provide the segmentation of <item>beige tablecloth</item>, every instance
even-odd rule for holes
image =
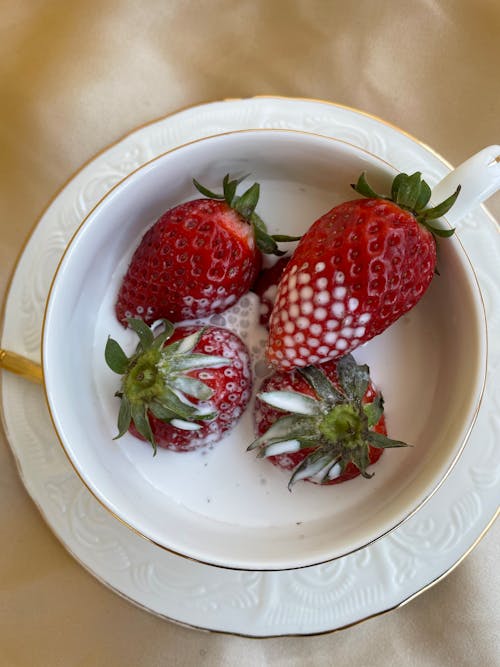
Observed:
[[[500,3],[496,0],[417,0],[386,1],[256,0],[248,1],[142,0],[0,0],[0,292],[4,292],[21,247],[41,210],[72,173],[94,154],[138,125],[186,106],[209,100],[266,94],[323,99],[349,105],[377,115],[412,133],[456,165],[484,146],[500,142]],[[500,530],[496,524],[471,555],[445,579],[404,607],[343,631],[319,637],[256,640],[204,633],[176,626],[132,605],[103,586],[74,561],[46,526],[21,484],[5,435],[0,432],[0,664],[6,666],[107,665],[201,665],[218,666],[302,665],[500,666],[499,623],[500,619],[498,557]],[[500,195],[490,199],[489,209],[500,219]]]

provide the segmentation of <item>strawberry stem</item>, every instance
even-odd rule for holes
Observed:
[[[126,321],[140,339],[133,356],[128,357],[117,342],[109,336],[105,350],[105,359],[111,370],[122,376],[121,389],[115,395],[121,400],[117,423],[118,429],[117,439],[126,433],[132,422],[140,435],[150,442],[156,454],[156,443],[149,419],[150,413],[160,420],[184,430],[196,430],[201,426],[196,422],[214,419],[217,415],[210,403],[192,403],[188,397],[203,401],[210,399],[213,394],[212,389],[200,380],[186,374],[190,371],[230,365],[231,361],[224,357],[193,352],[204,332],[203,328],[175,342],[165,345],[174,332],[174,327],[168,320],[163,320],[164,330],[157,334],[140,319],[130,318]]]
[[[365,197],[391,201],[414,215],[416,219],[434,235],[440,237],[450,237],[456,229],[445,229],[429,224],[429,221],[445,216],[454,204],[461,190],[460,184],[453,194],[441,203],[431,208],[426,208],[431,198],[431,188],[422,178],[421,172],[416,172],[410,175],[403,173],[396,175],[392,183],[390,197],[376,193],[367,182],[365,171],[360,176],[356,184],[351,184],[352,188],[359,194]]]
[[[255,183],[251,186],[241,195],[236,194],[237,187],[247,176],[231,180],[229,174],[226,174],[223,180],[223,194],[215,193],[199,183],[196,179],[193,179],[193,183],[197,190],[206,197],[212,199],[226,202],[228,206],[234,210],[249,224],[253,227],[257,246],[262,253],[267,254],[272,254],[278,256],[284,255],[285,251],[280,250],[278,246],[278,242],[291,242],[299,240],[301,236],[274,235],[270,235],[264,222],[255,211],[260,195],[260,187],[259,183]]]
[[[379,422],[383,413],[383,398],[378,392],[371,402],[365,402],[365,396],[370,380],[368,365],[358,365],[351,355],[346,355],[337,362],[336,370],[339,383],[336,387],[320,367],[309,366],[298,371],[314,392],[314,396],[291,390],[279,390],[259,393],[258,399],[286,413],[271,424],[267,431],[251,443],[247,450],[257,449],[257,457],[267,457],[304,450],[311,450],[295,470],[289,482],[289,489],[298,480],[312,477],[319,483],[327,483],[340,471],[340,475],[349,463],[353,463],[365,478],[372,477],[365,471],[370,463],[369,450],[370,445],[378,448],[406,446],[402,442],[393,440],[372,430]]]

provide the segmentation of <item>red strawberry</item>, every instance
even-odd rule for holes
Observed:
[[[195,185],[207,198],[193,200],[170,209],[146,232],[134,254],[120,288],[115,308],[118,319],[124,324],[129,317],[139,317],[149,324],[160,318],[166,318],[174,322],[204,317],[225,310],[248,291],[258,272],[261,262],[261,253],[284,254],[278,250],[276,240],[293,240],[283,236],[273,237],[268,235],[264,224],[254,211],[259,197],[259,184],[255,183],[241,196],[235,195],[239,180],[231,180],[226,176],[223,182],[223,195],[215,194],[194,181]]]
[[[273,365],[284,370],[319,363],[350,352],[383,331],[417,303],[428,288],[436,268],[436,251],[435,236],[450,236],[454,230],[444,230],[431,225],[430,221],[444,215],[452,206],[461,188],[437,207],[426,209],[432,191],[418,172],[410,176],[401,173],[394,179],[391,198],[378,196],[368,185],[363,174],[353,189],[369,198],[350,201],[335,207],[316,221],[300,241],[281,279],[270,321],[270,332],[267,355]]]
[[[255,282],[252,287],[252,291],[259,296],[260,304],[260,316],[259,321],[262,326],[268,326],[270,316],[275,300],[279,282],[283,272],[289,261],[290,257],[282,257],[276,261],[273,265],[268,268],[261,270]]]
[[[259,436],[248,449],[259,449],[258,457],[268,457],[273,464],[287,470],[294,470],[288,486],[301,479],[319,484],[336,484],[361,475],[370,478],[367,467],[377,461],[386,447],[400,447],[406,444],[387,437],[383,412],[383,398],[376,390],[370,380],[368,367],[357,365],[351,354],[328,362],[319,367],[310,366],[288,372],[278,371],[264,381],[256,402],[255,413],[256,430]]]
[[[109,337],[105,352],[106,361],[113,371],[123,376],[120,389],[116,394],[121,400],[118,418],[118,439],[128,430],[135,435],[150,442],[155,452],[157,446],[177,451],[190,451],[218,441],[232,427],[243,412],[250,397],[252,384],[250,358],[246,346],[238,336],[227,329],[216,327],[175,327],[169,322],[164,320],[164,330],[155,337],[153,331],[139,319],[130,319],[128,323],[139,336],[139,343],[134,354],[129,359],[116,341]]]

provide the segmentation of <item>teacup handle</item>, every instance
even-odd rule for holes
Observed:
[[[41,384],[43,383],[43,372],[41,366],[27,358],[10,351],[4,350],[0,348],[0,367],[12,372],[36,383]]]
[[[468,213],[475,208],[500,189],[500,145],[491,145],[478,152],[448,174],[433,188],[432,199],[434,204],[443,201],[455,191],[458,185],[461,185],[461,191],[456,201],[445,217],[448,222],[453,226]]]

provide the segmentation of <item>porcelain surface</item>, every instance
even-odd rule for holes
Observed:
[[[168,553],[131,532],[99,505],[75,474],[58,443],[39,387],[29,386],[22,379],[3,374],[2,397],[5,426],[24,484],[52,528],[71,553],[100,580],[127,598],[157,614],[198,627],[257,636],[316,633],[337,629],[397,606],[439,578],[459,561],[484,531],[497,510],[500,467],[496,450],[500,428],[498,399],[493,390],[493,381],[500,359],[499,342],[490,333],[498,330],[498,227],[481,206],[462,220],[458,234],[475,268],[484,299],[490,332],[487,381],[482,406],[467,447],[448,478],[424,507],[399,528],[367,548],[328,564],[286,572],[236,572],[203,565]],[[432,186],[450,170],[443,160],[416,140],[377,119],[349,109],[314,101],[259,98],[215,103],[189,109],[141,128],[99,155],[70,181],[45,212],[25,249],[12,282],[6,308],[2,346],[37,359],[40,352],[40,334],[44,308],[52,276],[70,237],[83,219],[110,188],[137,167],[174,146],[202,137],[237,129],[274,127],[304,130],[346,140],[379,155],[400,170],[421,169]]]

